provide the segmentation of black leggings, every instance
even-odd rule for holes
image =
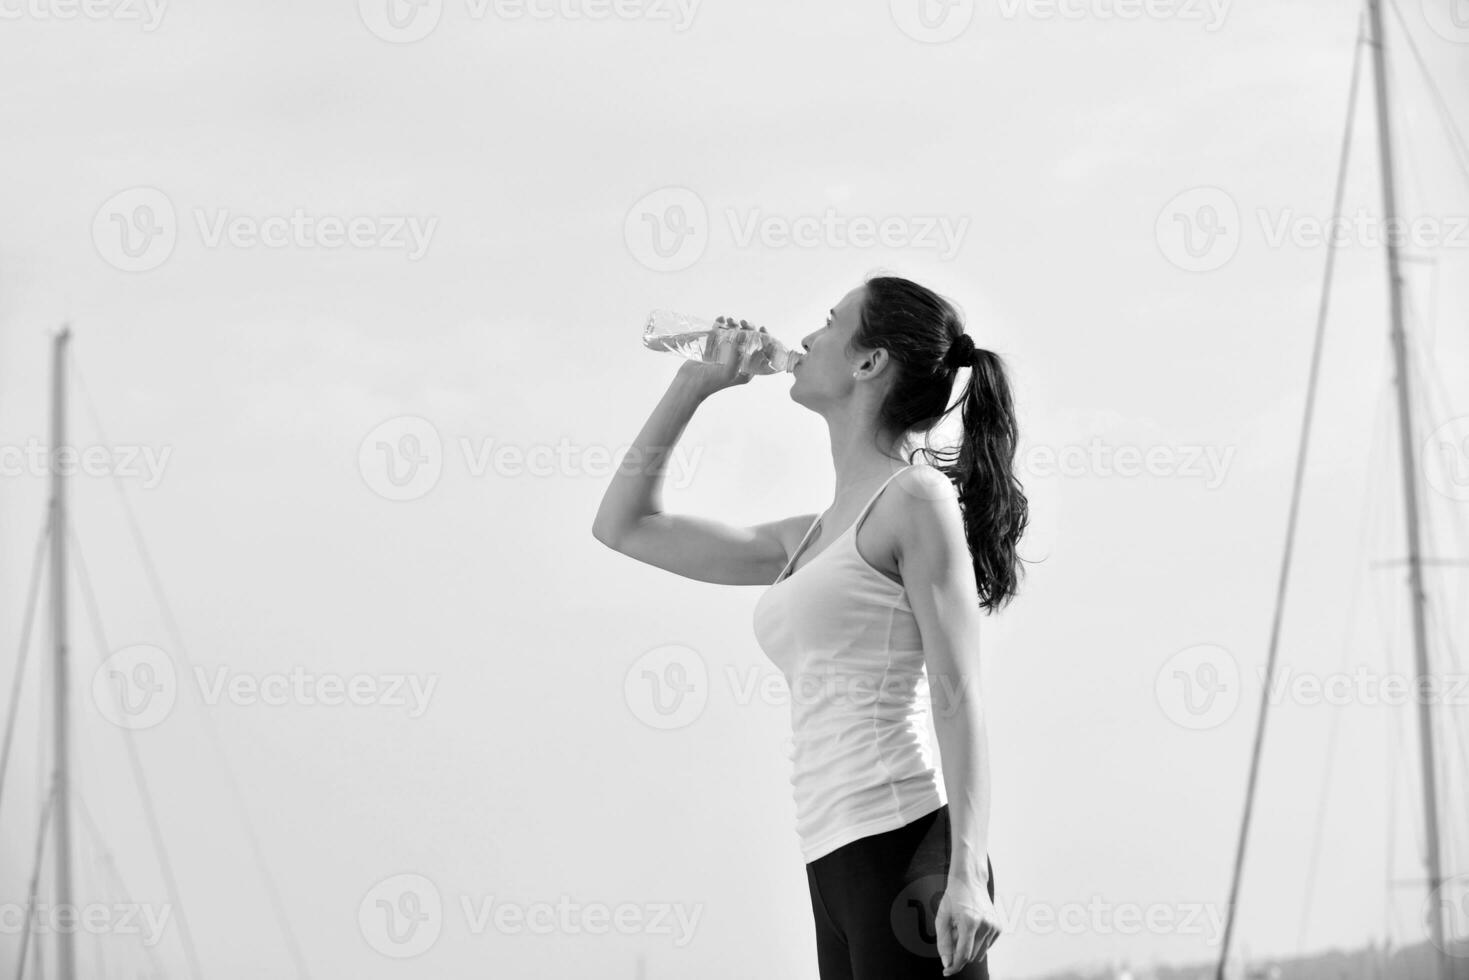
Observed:
[[[820,980],[902,980],[943,977],[943,967],[936,940],[935,917],[947,881],[951,847],[949,808],[945,805],[897,829],[855,840],[806,865],[817,939]],[[969,980],[988,980],[988,951],[953,977]],[[989,878],[986,889],[993,902],[994,884],[992,865],[986,856]]]

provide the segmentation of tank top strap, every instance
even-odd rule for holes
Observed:
[[[890,475],[877,490],[859,513],[852,525],[852,531],[851,536],[854,542],[862,523],[885,489],[898,475],[919,464],[912,463]]]

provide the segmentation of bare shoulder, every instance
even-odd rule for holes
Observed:
[[[950,500],[957,501],[958,495],[953,483],[943,471],[930,463],[918,463],[901,473],[892,481],[908,496],[928,505],[917,509],[924,510],[931,510],[936,502],[941,509],[942,502]]]
[[[949,543],[964,541],[963,521],[957,488],[944,472],[931,464],[923,463],[901,473],[893,482],[903,491],[896,495],[893,523],[897,530],[896,543],[899,553],[905,550],[943,552]]]
[[[859,542],[858,551],[873,555],[873,565],[894,577],[898,574],[901,557],[905,549],[950,532],[945,512],[951,509],[954,522],[959,520],[958,496],[951,480],[940,470],[928,463],[919,463],[900,473],[889,483],[889,489],[880,496],[863,528],[863,538],[870,543],[870,551]]]
[[[776,533],[784,549],[787,563],[803,538],[820,515],[816,512],[791,516],[776,522]]]

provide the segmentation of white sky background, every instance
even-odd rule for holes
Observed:
[[[166,7],[155,29],[115,18],[57,20],[53,0],[4,0],[0,122],[9,193],[0,196],[0,445],[46,440],[48,331],[70,318],[77,358],[113,445],[169,454],[161,479],[124,478],[194,660],[209,676],[417,677],[436,685],[421,716],[400,705],[217,703],[213,712],[315,977],[631,976],[640,950],[650,977],[816,977],[814,939],[784,755],[788,705],[742,686],[779,676],[755,644],[749,617],[759,592],[682,580],[609,551],[589,535],[612,453],[632,440],[678,365],[637,342],[649,308],[744,316],[794,344],[867,272],[883,267],[936,287],[967,310],[969,330],[1012,366],[1027,447],[1162,447],[1166,467],[1212,451],[1227,467],[1127,476],[1090,464],[1073,476],[1022,472],[1034,509],[1025,593],[986,629],[982,660],[994,774],[991,844],[1001,912],[1017,916],[991,954],[995,976],[1028,976],[1087,963],[1208,960],[1227,890],[1268,633],[1324,249],[1269,240],[1276,222],[1328,218],[1357,16],[1352,3],[1161,4],[1161,17],[1123,17],[1101,0],[1066,18],[1039,4],[981,3],[967,29],[946,43],[920,43],[885,4],[700,3],[689,20],[506,17],[447,0],[436,29],[414,44],[379,39],[351,2]],[[1342,711],[1324,825],[1314,827],[1332,709],[1287,702],[1272,717],[1237,937],[1254,954],[1420,938],[1418,892],[1384,904],[1384,878],[1419,876],[1415,735],[1410,711],[1357,703]],[[1282,664],[1296,671],[1408,670],[1400,576],[1366,566],[1402,553],[1381,249],[1354,240],[1342,253]],[[207,976],[292,976],[203,726],[194,682],[152,602],[109,481],[78,477],[73,510],[111,646],[168,646],[186,689],[162,723],[137,733]],[[781,375],[716,395],[687,428],[666,508],[745,524],[825,509],[833,489],[825,425],[790,401]],[[1416,69],[1400,46],[1395,56],[1403,209],[1458,237],[1408,272],[1422,337],[1446,392],[1418,426],[1426,434],[1466,413],[1468,198]],[[90,699],[97,653],[79,589],[72,598],[81,786],[136,900],[165,903],[117,731]],[[427,250],[207,244],[220,212],[255,223],[299,208],[312,217],[435,220]],[[41,685],[33,663],[0,822],[0,898],[23,896],[36,822]],[[966,230],[950,256],[919,239],[902,248],[739,240],[746,222],[821,216],[944,220]],[[0,672],[8,679],[46,480],[27,469],[0,482]],[[705,708],[681,727],[657,731],[623,681],[644,652],[684,644],[707,669]],[[408,415],[428,420],[441,441],[438,482],[413,501],[385,500],[383,472],[358,451],[376,427]],[[1217,644],[1243,670],[1237,706],[1204,731],[1179,725],[1169,658],[1198,644]],[[687,188],[707,210],[704,251],[671,272],[648,268],[638,202],[665,188]],[[104,202],[136,186],[166,194],[178,236],[171,254],[142,271],[123,271]],[[1469,37],[1434,0],[1398,2],[1461,127],[1469,126]],[[436,939],[415,958],[389,957],[375,899],[402,874],[424,875],[444,902]],[[1237,207],[1207,271],[1186,271],[1170,200],[1200,186]],[[690,939],[673,919],[629,934],[589,934],[574,910],[627,904],[699,916]],[[548,934],[483,927],[464,911],[562,901],[574,911]],[[1367,75],[1347,213],[1379,206]],[[1464,503],[1427,487],[1434,553],[1469,555]],[[568,460],[543,476],[474,462],[487,447],[560,447]],[[1464,606],[1465,573],[1438,571],[1439,596]],[[157,948],[171,975],[185,975],[175,928]],[[78,392],[72,421],[83,446],[99,442]],[[1114,918],[1137,909],[1165,923],[1152,929]],[[14,931],[0,935],[0,962],[14,962]],[[1469,871],[1462,834],[1449,870]],[[87,845],[78,880],[98,880]]]

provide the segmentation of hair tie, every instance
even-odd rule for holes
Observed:
[[[952,342],[944,359],[945,365],[952,368],[967,367],[973,367],[977,365],[978,357],[977,349],[971,336],[961,332],[956,339]]]

